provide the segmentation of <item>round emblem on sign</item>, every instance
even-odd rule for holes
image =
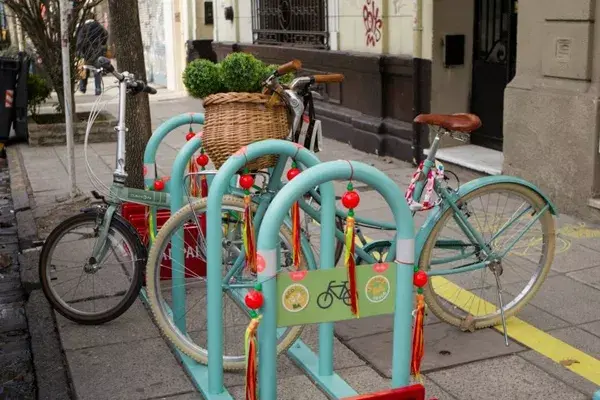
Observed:
[[[306,308],[309,302],[309,292],[307,288],[303,285],[296,283],[289,285],[283,292],[282,297],[282,302],[283,306],[287,311],[292,312],[297,312],[301,311]]]
[[[390,282],[385,276],[381,275],[377,275],[370,278],[367,282],[365,286],[365,293],[368,300],[373,303],[379,303],[385,300],[390,292]]]

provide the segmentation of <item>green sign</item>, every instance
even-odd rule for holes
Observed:
[[[357,318],[352,313],[350,307],[351,302],[346,266],[332,269],[281,273],[277,275],[278,313],[277,322],[279,327],[339,321]],[[359,318],[393,313],[395,302],[395,284],[397,263],[380,263],[372,265],[362,265],[356,267]]]

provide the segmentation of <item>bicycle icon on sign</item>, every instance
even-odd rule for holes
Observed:
[[[341,281],[341,283],[336,284],[336,280],[329,282],[327,290],[319,294],[317,298],[317,305],[322,309],[328,309],[333,304],[334,298],[343,301],[346,306],[350,306],[351,304],[350,294],[348,286],[348,281]]]

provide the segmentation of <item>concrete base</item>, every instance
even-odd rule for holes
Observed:
[[[600,170],[598,154],[598,109],[597,96],[582,89],[580,84],[568,90],[550,87],[534,85],[522,78],[516,78],[505,90],[504,155],[503,174],[519,176],[539,186],[555,203],[561,213],[574,214],[600,221],[600,213],[588,206],[588,201],[600,187],[597,181]]]
[[[66,144],[65,123],[57,123],[39,124],[31,118],[29,118],[28,126],[29,130],[29,146],[53,146]],[[116,141],[116,132],[113,130],[117,123],[116,118],[111,114],[103,110],[94,123],[88,139],[89,143],[113,142]],[[74,139],[75,143],[84,143],[87,126],[88,122],[87,117],[89,113],[77,113],[79,121],[73,123],[74,133]]]

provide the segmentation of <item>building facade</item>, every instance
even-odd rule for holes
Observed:
[[[594,25],[599,8],[595,4],[596,0],[533,0],[526,2],[510,0],[279,0],[214,0],[214,48],[220,59],[233,51],[247,51],[270,63],[281,63],[297,58],[303,62],[304,73],[343,73],[346,78],[342,84],[330,84],[323,88],[326,98],[317,105],[326,135],[368,152],[392,156],[408,161],[419,161],[428,151],[428,130],[412,123],[413,116],[422,112],[446,113],[471,112],[478,114],[483,122],[482,128],[472,134],[468,144],[446,139],[439,158],[492,174],[509,173],[533,181],[554,199],[562,211],[596,217],[595,207],[600,201],[593,200],[600,192],[600,166],[598,140],[598,86],[600,82],[600,31]]]
[[[213,8],[212,2],[201,0],[138,0],[140,20],[147,74],[149,81],[155,84],[164,86],[171,90],[183,90],[182,74],[186,64],[186,47],[188,42],[194,40],[212,40],[213,34],[212,12]]]

